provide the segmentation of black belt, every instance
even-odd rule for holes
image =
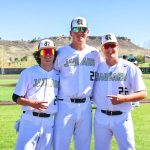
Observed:
[[[33,112],[32,111],[33,116],[42,117],[47,118],[45,117],[50,117],[50,114],[43,113]],[[26,111],[23,111],[24,114]]]
[[[70,101],[73,103],[85,103],[86,99],[87,98],[80,98],[82,99],[78,98],[70,98]],[[57,99],[63,101],[65,99]]]
[[[111,115],[109,116],[116,115],[120,115],[124,112],[118,111],[113,111],[105,110],[101,110],[101,112],[107,115]]]

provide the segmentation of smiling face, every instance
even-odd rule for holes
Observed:
[[[41,49],[40,52],[41,65],[43,66],[44,65],[49,65],[53,64],[54,58],[55,58],[55,54],[56,50],[53,48],[44,48],[46,49]]]
[[[40,56],[41,60],[41,64],[48,64],[51,63],[49,64],[53,63],[54,59],[54,55],[52,56],[48,55],[46,56]]]
[[[102,45],[102,50],[104,55],[106,59],[110,59],[118,57],[118,43],[113,42],[109,42]]]
[[[72,38],[72,42],[73,48],[78,49],[78,46],[80,49],[80,45],[86,45],[86,41],[88,36],[89,31],[87,27],[86,30],[84,27],[84,29],[81,27],[80,27],[76,29],[72,29],[70,32],[70,34]]]
[[[72,40],[71,47],[75,49],[81,51],[79,50],[83,50],[86,46],[86,42],[89,31],[87,22],[85,18],[81,17],[78,17],[74,18],[71,22],[71,27],[70,34],[72,38]]]

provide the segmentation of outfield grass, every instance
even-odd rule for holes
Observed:
[[[141,67],[150,67],[150,63],[148,62],[146,63],[144,63],[140,64],[140,62],[138,66]]]
[[[14,148],[17,136],[17,135],[14,129],[14,124],[15,122],[19,117],[21,113],[21,109],[20,106],[14,105],[10,106],[0,106],[0,129],[1,127],[0,134],[0,150],[13,150]],[[136,146],[136,150],[149,150],[150,144],[149,140],[150,138],[150,124],[149,126],[150,118],[149,112],[150,106],[150,104],[141,104],[140,107],[136,108],[132,111],[132,116],[134,124],[135,132],[135,138]],[[115,140],[113,138],[112,149],[112,150],[116,150],[117,148]],[[91,150],[94,150],[94,140],[92,137]],[[70,148],[70,150],[73,150],[73,141]]]
[[[148,94],[147,99],[149,99],[150,101],[150,79],[144,79],[145,84],[147,88],[147,92]]]
[[[13,150],[14,148],[15,143],[17,136],[17,135],[14,129],[14,124],[17,119],[17,117],[18,119],[21,112],[20,107],[21,106],[14,105],[16,106],[0,106],[0,129],[1,127],[0,134],[0,150]]]
[[[135,134],[136,150],[149,150],[150,148],[150,117],[149,112],[150,108],[150,104],[144,104],[146,105],[142,104],[144,105],[140,105],[140,107],[134,109],[132,113],[132,116],[134,124]]]
[[[11,99],[12,96],[12,92],[13,93],[15,87],[1,86],[0,87],[0,101],[11,101],[12,97]],[[8,81],[6,78],[5,80],[1,80],[0,83],[1,84],[8,84],[15,83],[18,81],[15,79],[11,79],[13,80],[8,79]]]

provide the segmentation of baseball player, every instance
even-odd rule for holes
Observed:
[[[113,134],[120,150],[135,150],[134,133],[132,121],[130,112],[132,108],[131,102],[141,100],[145,98],[147,94],[145,85],[141,76],[141,73],[137,67],[132,63],[123,59],[118,57],[118,44],[117,39],[114,34],[108,33],[102,37],[102,51],[104,55],[106,60],[99,64],[98,70],[95,75],[94,94],[94,102],[97,108],[95,114],[94,122],[95,150],[111,150],[111,142]]]
[[[29,68],[25,69],[21,74],[13,95],[13,100],[18,104],[23,105],[22,109],[23,113],[21,117],[18,135],[18,139],[16,145],[16,150],[49,150],[51,147],[53,138],[53,134],[54,118],[57,111],[57,104],[55,100],[58,92],[58,84],[59,80],[58,71],[53,69],[53,63],[57,55],[56,48],[54,45],[54,42],[48,39],[44,39],[39,43],[38,50],[33,54],[38,64]]]
[[[87,38],[89,31],[85,18],[81,17],[77,17],[71,21],[71,29],[70,34],[72,38],[72,43],[58,49],[58,55],[56,59],[55,66],[56,70],[60,70],[60,88],[58,98],[59,111],[58,112],[55,119],[54,145],[54,150],[69,150],[70,143],[72,135],[74,136],[74,140],[75,150],[90,150],[90,146],[92,126],[91,105],[90,99],[93,86],[93,77],[91,76],[91,72],[95,72],[97,69],[100,60],[100,56],[99,52],[95,48],[88,45],[86,43]]]

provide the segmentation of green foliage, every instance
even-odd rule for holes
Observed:
[[[34,43],[37,42],[36,36],[35,38],[30,41],[30,43]]]
[[[118,36],[117,38],[123,40],[132,41],[126,37],[122,36]]]
[[[138,63],[145,63],[145,57],[143,56],[137,56],[136,59]]]
[[[20,59],[22,61],[27,61],[28,60],[28,56],[25,56]]]
[[[14,61],[18,63],[19,62],[19,58],[17,56],[16,58],[15,56]]]

